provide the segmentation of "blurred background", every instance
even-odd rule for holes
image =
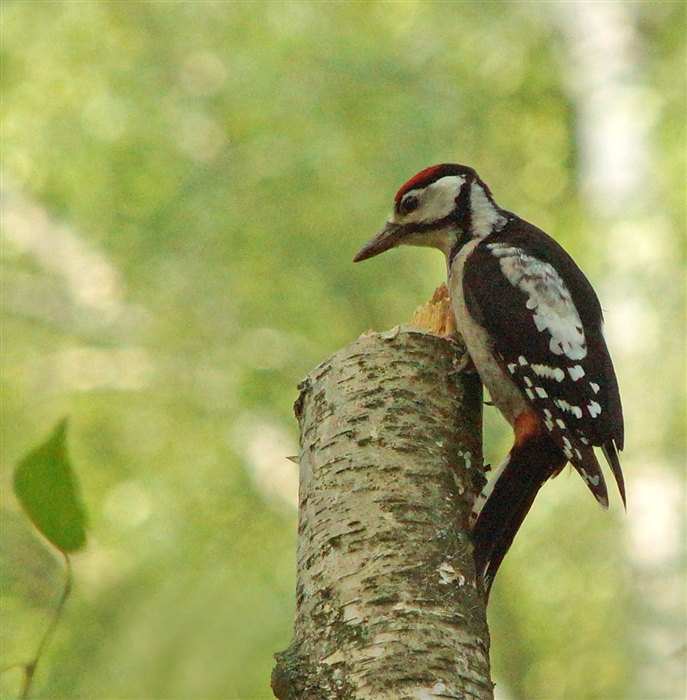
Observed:
[[[438,252],[406,248],[356,266],[352,256],[383,225],[398,187],[422,167],[448,161],[471,164],[491,187],[498,202],[553,234],[576,258],[600,293],[626,411],[627,443],[622,459],[628,484],[628,514],[614,492],[609,513],[602,512],[577,476],[566,472],[544,488],[497,579],[489,608],[497,698],[685,698],[685,3],[507,2],[234,3],[4,2],[2,6],[2,438],[2,698],[17,694],[21,663],[33,654],[64,582],[61,562],[20,511],[10,488],[13,467],[65,415],[71,416],[70,449],[90,515],[90,544],[74,559],[75,585],[64,619],[35,678],[35,699],[269,698],[272,655],[289,643],[294,609],[297,472],[285,457],[297,453],[297,427],[291,411],[298,381],[320,361],[370,328],[383,330],[406,321],[446,275]],[[504,456],[511,435],[493,409],[486,408],[486,458],[494,464]]]

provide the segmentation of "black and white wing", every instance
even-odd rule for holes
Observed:
[[[623,418],[617,382],[602,330],[602,310],[592,286],[572,259],[556,241],[532,225],[509,214],[508,221],[501,230],[483,239],[465,262],[463,288],[468,312],[487,332],[493,343],[496,359],[524,394],[532,408],[540,417],[554,442],[581,475],[596,498],[604,507],[608,507],[608,497],[603,475],[593,447],[600,446],[609,462],[624,502],[625,490],[617,452],[623,448]]]

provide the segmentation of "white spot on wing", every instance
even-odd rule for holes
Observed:
[[[585,480],[595,486],[599,485],[600,478],[598,474],[593,477],[582,467],[578,467],[578,468]]]
[[[540,377],[547,377],[561,382],[566,377],[563,369],[542,364],[532,364],[531,366],[533,371]]]
[[[561,399],[555,399],[554,402],[561,410],[571,413],[578,418],[582,418],[583,414],[582,410],[579,406],[575,406],[571,405],[568,401]]]
[[[587,408],[589,412],[591,417],[593,418],[600,414],[602,411],[601,407],[599,403],[595,401],[592,401],[588,404]]]
[[[552,431],[554,427],[553,418],[551,411],[545,407],[544,412],[544,420],[546,428],[550,431]]]
[[[600,389],[600,386],[597,384],[593,382],[590,382],[590,386],[594,392],[594,393],[598,393]]]
[[[541,398],[548,398],[548,395],[546,391],[541,387],[535,387],[535,391],[537,395]]]
[[[524,356],[520,356],[518,359],[519,364],[523,366],[529,365],[528,364],[528,362]]]
[[[585,337],[580,318],[565,283],[552,265],[527,254],[523,250],[501,243],[494,243],[487,246],[499,260],[502,272],[510,282],[528,296],[527,307],[533,311],[533,319],[538,331],[547,330],[551,336],[549,348],[555,355],[563,355],[573,360],[583,359],[587,353]]]
[[[585,372],[583,368],[579,364],[568,368],[568,372],[572,380],[576,381],[584,376],[585,376]]]
[[[565,455],[568,459],[572,459],[572,444],[568,437],[564,435],[563,438],[563,450]]]

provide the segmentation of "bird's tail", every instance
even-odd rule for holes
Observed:
[[[482,578],[487,599],[498,569],[534,501],[539,490],[548,479],[560,472],[567,462],[565,455],[548,435],[540,435],[519,445],[515,445],[504,462],[496,471],[475,506],[475,522],[472,534],[477,575]]]

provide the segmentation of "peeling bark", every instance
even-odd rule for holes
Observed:
[[[279,653],[271,684],[279,700],[494,698],[489,669],[489,645],[484,596],[477,586],[467,526],[471,499],[482,487],[481,420],[482,390],[476,373],[463,371],[467,357],[463,346],[454,340],[411,329],[365,335],[315,368],[300,386],[301,393],[295,407],[301,430],[297,609],[294,637],[287,651]]]

